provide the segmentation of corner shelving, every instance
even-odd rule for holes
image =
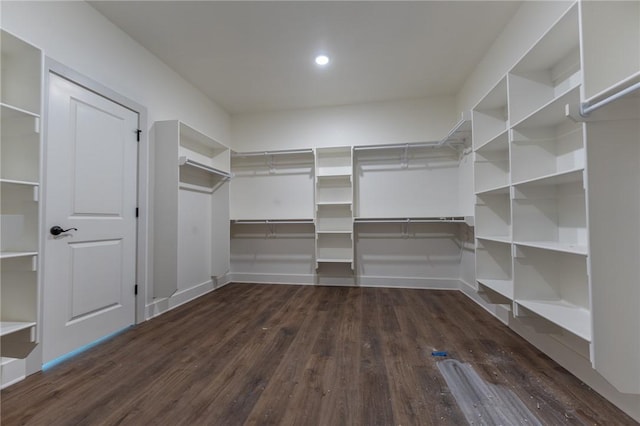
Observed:
[[[339,147],[337,148],[317,148],[315,152],[315,176],[316,182],[315,201],[316,255],[316,267],[321,263],[350,263],[353,269],[354,246],[353,239],[353,153],[351,147]]]
[[[39,275],[41,207],[39,201],[41,158],[41,123],[42,51],[6,32],[1,30],[0,38],[2,73],[1,71],[0,126],[0,262],[1,299],[0,316],[1,353],[2,357],[0,384],[3,388],[25,377],[31,370],[23,358],[28,358],[37,344],[39,293]]]

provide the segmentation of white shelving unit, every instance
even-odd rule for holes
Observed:
[[[476,278],[480,285],[490,289],[513,301],[515,315],[533,314],[552,322],[586,341],[591,342],[591,309],[589,280],[587,272],[589,247],[585,169],[586,157],[584,138],[584,124],[574,122],[566,116],[566,104],[579,103],[582,78],[579,30],[579,12],[577,2],[552,26],[473,110],[476,205]]]
[[[322,263],[350,263],[353,270],[354,248],[353,223],[353,151],[351,147],[338,147],[336,148],[316,148],[315,153],[315,177],[316,181],[315,202],[316,250],[316,268]]]
[[[228,148],[200,132],[177,120],[155,122],[152,130],[155,150],[154,233],[154,279],[153,296],[157,299],[170,297],[179,290],[185,290],[199,286],[209,286],[229,269],[229,202],[230,152]]]
[[[637,189],[640,175],[640,3],[620,1],[594,2],[582,1],[570,5],[566,11],[505,76],[472,110],[476,200],[476,278],[479,284],[511,299],[514,316],[544,318],[589,344],[589,355],[594,369],[620,392],[640,395],[640,310],[639,263],[634,260],[640,258],[640,193]]]
[[[23,378],[27,375],[27,367],[24,359],[32,354],[37,342],[39,295],[39,274],[41,207],[39,202],[41,159],[41,137],[40,126],[43,56],[40,50],[2,30],[0,36],[2,70],[0,74],[2,88],[0,102],[0,195],[0,263],[1,298],[0,330],[2,359],[0,383],[3,388]]]

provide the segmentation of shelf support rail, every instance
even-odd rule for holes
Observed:
[[[220,175],[226,180],[230,179],[231,175],[228,173],[207,165],[184,157],[180,157],[179,162],[180,166],[186,165],[203,170],[210,173]]]
[[[636,82],[636,83],[632,85],[617,91],[611,95],[603,99],[592,104],[588,102],[584,102],[580,104],[580,110],[579,112],[581,117],[586,118],[594,111],[635,91],[640,90],[640,82]]]
[[[354,223],[398,223],[402,224],[417,223],[465,223],[465,217],[431,217],[429,218],[376,218],[372,219],[358,218],[354,219]]]
[[[275,155],[298,154],[309,154],[313,153],[313,149],[293,149],[289,150],[282,150],[266,151],[244,152],[234,152],[230,155],[234,158],[238,158],[255,157],[271,155],[271,156]]]

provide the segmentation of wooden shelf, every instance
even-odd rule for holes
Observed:
[[[510,237],[498,236],[494,236],[476,235],[476,239],[490,241],[505,244],[511,244],[511,239]]]
[[[478,283],[492,290],[501,295],[510,299],[513,299],[513,281],[511,280],[490,279],[484,278],[477,278]]]
[[[35,251],[4,251],[0,252],[0,259],[7,259],[25,257],[37,256],[39,252]]]
[[[27,322],[5,321],[0,321],[0,336],[4,336],[24,330],[30,329],[36,326],[36,322]]]
[[[0,179],[0,184],[5,184],[20,185],[34,187],[38,187],[40,182],[30,181],[16,180],[10,179]]]
[[[327,177],[348,177],[352,176],[352,171],[350,167],[322,167],[318,169],[316,176],[320,178]]]
[[[576,244],[559,242],[555,241],[513,241],[513,243],[517,245],[559,252],[566,253],[582,255],[586,256],[588,253],[588,249],[586,245],[582,245]]]
[[[515,302],[522,306],[587,341],[591,341],[591,315],[589,310],[562,300],[533,300],[517,299]]]

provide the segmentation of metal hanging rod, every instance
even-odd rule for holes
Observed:
[[[300,154],[312,154],[314,150],[310,149],[294,149],[290,150],[284,150],[266,151],[244,152],[234,152],[230,155],[234,158],[239,158],[256,157],[274,155]]]
[[[356,223],[436,223],[465,222],[465,217],[431,217],[427,218],[361,218],[355,218],[354,221]]]
[[[379,150],[384,149],[404,149],[408,148],[431,147],[436,147],[440,146],[440,142],[434,141],[430,142],[418,142],[395,144],[375,145],[355,146],[353,151]]]
[[[275,224],[314,224],[313,219],[286,219],[280,220],[277,219],[273,220],[230,220],[234,224],[268,224],[266,225]]]
[[[638,82],[620,90],[609,96],[597,102],[590,104],[587,102],[583,102],[580,106],[580,115],[585,118],[589,116],[592,112],[606,105],[635,91],[640,90],[640,82]],[[624,81],[621,85],[625,85]]]
[[[188,158],[182,155],[179,159],[179,165],[182,166],[186,165],[203,170],[209,173],[216,174],[222,176],[226,179],[230,179],[231,175],[228,173],[207,165]]]

